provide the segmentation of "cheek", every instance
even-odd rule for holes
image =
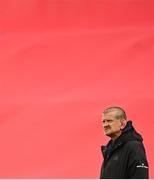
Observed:
[[[121,124],[118,124],[117,126],[117,130],[118,128],[120,131],[121,127]]]
[[[113,129],[118,130],[122,129],[121,128],[121,124],[115,124],[113,127]]]

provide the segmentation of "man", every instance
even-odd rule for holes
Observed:
[[[106,146],[102,146],[101,148],[104,159],[104,161],[102,165],[100,177],[102,179],[145,179],[149,178],[148,172],[149,172],[147,159],[143,143],[142,142],[143,140],[140,134],[138,134],[132,125],[132,121],[127,121],[126,113],[125,112],[122,108],[118,107],[109,107],[103,112],[102,121],[105,134],[106,135],[110,137],[111,139]]]

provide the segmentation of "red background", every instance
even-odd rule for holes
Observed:
[[[154,122],[154,102],[153,63],[154,39],[153,16],[154,4],[153,0],[59,0],[0,0],[0,178],[98,178],[102,159],[100,146],[109,140],[103,135],[101,120],[101,113],[103,109],[109,106],[115,105],[123,107],[126,111],[129,119],[132,119],[135,127],[143,136],[149,162],[150,166],[150,177],[154,179],[154,144],[152,140],[153,136]]]

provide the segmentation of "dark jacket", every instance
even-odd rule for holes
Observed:
[[[149,172],[147,159],[143,143],[142,142],[143,140],[140,134],[138,134],[132,125],[132,121],[128,121],[127,124],[119,138],[117,138],[114,142],[114,144],[111,139],[107,145],[108,146],[102,146],[101,149],[103,154],[104,160],[103,164],[102,165],[100,177],[102,179],[145,179],[149,178],[148,172]]]

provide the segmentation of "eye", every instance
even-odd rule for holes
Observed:
[[[112,123],[113,121],[114,120],[109,120],[111,119],[107,120],[108,123]]]

